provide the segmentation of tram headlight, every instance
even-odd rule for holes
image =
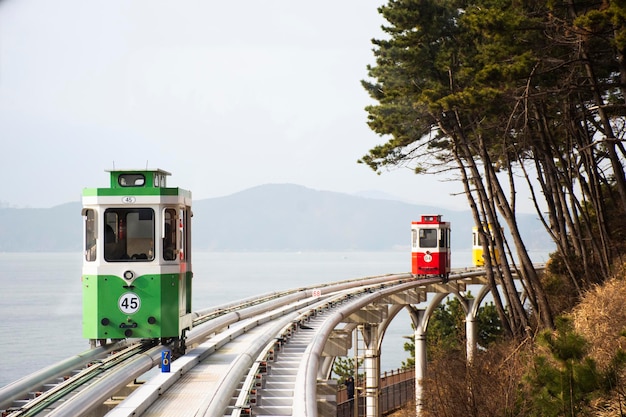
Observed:
[[[133,271],[128,270],[123,273],[123,277],[127,280],[131,280],[133,279],[135,275]]]

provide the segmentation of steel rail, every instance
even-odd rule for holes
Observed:
[[[228,327],[228,329],[216,335],[173,363],[169,374],[160,374],[132,394],[107,415],[107,417],[123,417],[141,415],[164,392],[179,380],[184,374],[231,341],[255,327],[299,310],[298,320],[322,308],[340,302],[357,294],[367,292],[374,286],[390,286],[389,278],[383,280],[373,280],[373,286],[349,285],[349,289],[342,289],[316,297],[299,298],[301,294],[293,294],[283,297],[286,300],[276,300],[266,303],[262,306],[256,305],[244,310],[224,316],[200,326],[203,334],[214,332],[216,326]],[[206,400],[196,415],[213,416],[222,406],[224,411],[227,403],[237,396],[228,390],[233,389],[233,384],[240,385],[245,375],[244,371],[248,370],[254,365],[254,358],[259,356],[259,348],[264,348],[263,343],[256,341],[253,349],[240,356],[229,372],[229,377],[221,379],[219,392]],[[264,333],[263,340],[271,341],[276,339],[276,331]],[[248,323],[241,326],[231,326],[234,319],[243,321],[248,319]],[[405,279],[397,279],[393,282],[401,282]],[[290,326],[296,320],[290,318]],[[239,378],[234,377],[241,373]]]
[[[388,274],[351,279],[328,283],[324,283],[313,285],[282,291],[271,292],[258,296],[249,297],[233,302],[206,309],[200,310],[194,313],[194,326],[198,325],[226,314],[244,309],[256,305],[272,301],[296,294],[305,294],[302,298],[310,296],[313,290],[324,290],[333,292],[342,289],[351,288],[356,285],[370,285],[381,282],[398,279],[398,277],[412,278],[410,274],[403,273],[401,274]]]
[[[224,414],[227,407],[233,394],[241,382],[241,375],[250,369],[255,359],[261,352],[264,346],[268,344],[275,336],[286,324],[290,323],[298,316],[298,312],[292,312],[278,320],[273,320],[268,324],[269,328],[265,331],[263,335],[255,340],[252,344],[248,345],[247,350],[238,356],[232,363],[228,371],[221,379],[215,395],[207,399],[196,413],[195,416],[212,417],[219,416]]]
[[[263,373],[261,369],[263,363],[267,364],[268,358],[276,344],[276,340],[271,340],[265,347],[257,357],[249,371],[243,383],[240,391],[235,402],[233,411],[231,413],[231,417],[240,417],[243,410],[250,408],[250,399],[259,375]],[[285,337],[286,333],[292,328],[293,323],[290,323],[282,328],[278,333],[281,338]]]
[[[235,326],[215,336],[226,342],[216,342],[213,338],[179,359],[172,366],[171,373],[158,375],[136,391],[109,413],[106,417],[125,417],[142,415],[158,397],[178,381],[185,373],[239,335],[249,332],[253,327],[267,323],[272,326],[271,321],[285,314],[300,310],[295,318],[291,315],[288,320],[280,319],[286,326],[292,328],[294,324],[322,309],[330,308],[339,303],[351,299],[356,295],[367,294],[372,291],[405,281],[404,276],[391,282],[387,279],[382,281],[378,280],[369,286],[365,286],[350,284],[350,288],[314,297],[284,305],[278,300],[268,303],[270,309],[263,315],[258,315],[259,306],[250,307],[257,312],[248,318],[249,322],[242,326]],[[227,376],[220,378],[217,392],[206,398],[194,415],[199,416],[211,416],[224,415],[232,398],[236,398],[235,389],[245,390],[245,387],[239,388],[244,380],[251,381],[256,358],[267,354],[266,350],[283,334],[274,330],[280,326],[274,325],[271,331],[267,331],[250,345],[247,351],[239,355],[236,361],[231,364]],[[250,370],[246,376],[245,370]]]
[[[243,325],[231,327],[227,330],[216,335],[173,363],[171,372],[167,374],[159,374],[152,382],[141,387],[139,391],[132,394],[106,416],[111,417],[117,417],[141,415],[160,395],[180,379],[184,374],[224,346],[241,335],[246,333],[258,326],[278,320],[284,325],[293,323],[295,318],[304,315],[297,310],[305,309],[311,311],[336,300],[329,301],[325,298],[331,297],[334,293],[325,296],[323,300],[316,298],[310,298],[296,301],[286,305],[276,305],[262,313],[258,313],[258,306],[252,306],[250,310],[257,310],[256,314],[249,315]],[[264,343],[258,341],[252,344],[253,349],[240,356],[233,369],[228,371],[228,377],[221,379],[220,394],[206,400],[196,415],[203,415],[212,416],[215,411],[230,400],[229,390],[233,389],[233,384],[239,385],[244,377],[237,378],[236,375],[243,375],[253,364],[255,358],[263,347]],[[274,340],[277,332],[273,330],[265,333],[259,340]],[[287,320],[283,320],[285,315],[289,315]],[[212,333],[211,329],[203,331]]]
[[[241,309],[226,312],[226,309],[218,308],[209,311],[223,310],[224,314],[217,314],[209,320],[204,322],[191,330],[187,336],[187,344],[191,346],[206,337],[206,335],[219,330],[246,318],[254,316],[300,300],[309,298],[313,296],[313,291],[318,290],[319,286],[312,286],[304,289],[299,289],[291,291],[271,294],[283,294],[278,298],[271,297],[266,295],[261,297],[266,300],[262,303],[258,303],[254,301],[247,303],[235,303]],[[359,279],[342,281],[324,286],[326,294],[329,294],[348,289],[368,287],[373,285],[388,284],[413,277],[409,274],[386,275]]]
[[[89,383],[95,378],[118,366],[136,355],[144,352],[154,344],[143,342],[143,343],[132,345],[103,359],[91,363],[91,365],[76,374],[53,387],[22,406],[18,409],[10,412],[9,416],[14,417],[26,417],[36,415],[73,391]]]
[[[159,364],[163,347],[156,347],[137,358],[133,359],[130,364],[121,369],[111,370],[109,375],[101,377],[99,381],[75,395],[71,399],[49,413],[48,416],[71,416],[82,415],[87,413],[113,395],[130,382],[142,375]],[[239,312],[233,312],[200,326],[195,333],[189,335],[189,339],[192,343],[204,338],[213,333],[218,332],[246,318],[255,316],[274,307],[262,304],[252,303],[251,307],[245,308]],[[34,415],[42,410],[39,404],[51,405],[52,400],[61,398],[77,386],[76,382],[82,375],[71,378],[51,390],[45,392],[39,397],[16,410],[11,410],[11,417]],[[287,300],[280,305],[291,303],[302,295],[295,294],[286,298]],[[91,368],[90,374],[94,372],[96,368]]]
[[[267,364],[268,358],[271,357],[273,349],[276,347],[276,339],[284,340],[289,338],[294,329],[294,325],[297,326],[308,319],[316,310],[325,306],[333,302],[340,302],[345,300],[345,295],[331,300],[325,299],[314,305],[306,311],[300,313],[291,323],[287,324],[277,333],[273,340],[262,349],[253,365],[249,370],[243,383],[233,409],[231,413],[231,417],[240,417],[243,410],[251,407],[250,403],[251,393],[254,389],[254,385],[262,372],[260,369],[263,363]]]
[[[124,340],[101,347],[88,350],[80,354],[73,356],[58,363],[26,376],[1,388],[0,389],[0,409],[9,409],[15,401],[28,397],[29,393],[36,392],[43,392],[43,385],[55,382],[60,379],[64,380],[77,370],[83,368],[89,363],[103,358],[110,354],[114,351],[125,348],[135,343],[128,340]]]
[[[160,363],[163,346],[158,346],[152,348],[145,352],[134,356],[129,363],[115,368],[80,392],[50,412],[47,416],[52,417],[67,416],[65,417],[86,415],[114,395],[124,386]]]

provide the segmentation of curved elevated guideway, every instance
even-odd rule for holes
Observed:
[[[93,350],[0,389],[0,408],[9,416],[43,415],[52,416],[208,416],[299,416],[306,417],[336,415],[336,388],[329,378],[334,357],[347,355],[350,348],[361,352],[367,385],[360,394],[366,398],[366,416],[378,416],[379,352],[386,326],[402,308],[426,302],[429,293],[460,295],[469,284],[485,284],[484,270],[452,274],[444,285],[439,278],[415,279],[409,274],[389,275],[352,280],[255,297],[195,313],[194,329],[187,336],[188,352],[173,362],[169,373],[156,373],[144,383],[137,385],[132,383],[160,364],[163,346],[136,344],[125,348],[126,341]],[[423,375],[425,364],[417,363],[415,375]]]

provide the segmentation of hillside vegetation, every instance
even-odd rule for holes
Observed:
[[[576,306],[557,316],[555,329],[529,333],[521,340],[504,338],[488,346],[478,354],[473,366],[467,367],[464,349],[438,349],[429,351],[428,378],[424,383],[427,401],[424,416],[613,416],[625,416],[626,409],[626,263],[622,263],[610,280],[587,289]],[[396,416],[414,416],[414,406],[410,405]]]

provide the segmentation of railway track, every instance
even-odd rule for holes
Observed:
[[[421,285],[440,283],[440,278],[420,280],[407,279],[411,275],[397,275],[365,284],[329,289],[321,294],[312,295],[243,319],[198,346],[172,364],[171,373],[158,375],[139,388],[105,416],[110,417],[191,415],[200,417],[283,416],[318,416],[317,382],[324,348],[331,333],[341,321],[380,298]]]
[[[269,366],[273,366],[291,340],[306,329],[310,334],[314,332],[313,323],[334,306],[353,298],[353,294],[344,290],[322,298],[310,297],[243,320],[222,333],[208,340],[174,363],[170,374],[159,375],[133,393],[110,413],[108,417],[167,415],[174,415],[182,409],[193,410],[197,416],[245,415],[257,393]],[[194,392],[202,394],[195,396],[189,394]]]
[[[56,384],[51,384],[47,390],[34,392],[31,399],[23,403],[19,408],[11,410],[5,410],[6,414],[12,417],[28,417],[38,415],[44,416],[52,414],[57,407],[67,401],[68,396],[85,389],[91,385],[99,385],[98,380],[106,378],[110,373],[119,368],[125,363],[131,359],[152,349],[155,343],[151,341],[144,341],[127,347],[117,352],[113,352],[104,358],[90,361],[82,370],[76,370],[72,376],[64,377]]]
[[[164,346],[155,346],[150,342],[131,344],[125,341],[91,350],[54,366],[44,372],[37,373],[0,389],[0,411],[3,416],[57,416],[102,415],[101,404],[115,396],[128,385],[159,364]],[[271,335],[267,346],[257,347],[258,352],[246,353],[249,357],[263,355],[262,350],[281,338],[286,338],[282,332],[292,333],[294,324],[305,320],[319,311],[321,305],[338,302],[330,297],[344,297],[372,286],[388,285],[395,281],[406,279],[408,275],[398,276],[387,275],[360,279],[343,281],[333,284],[321,285],[268,294],[205,310],[194,313],[194,329],[187,335],[187,342],[190,352],[176,361],[173,365],[182,364],[194,356],[189,354],[199,348],[206,350],[205,359],[216,352],[223,346],[235,340],[258,332],[262,335]],[[261,317],[270,317],[262,324]],[[243,384],[244,376],[238,383]]]

